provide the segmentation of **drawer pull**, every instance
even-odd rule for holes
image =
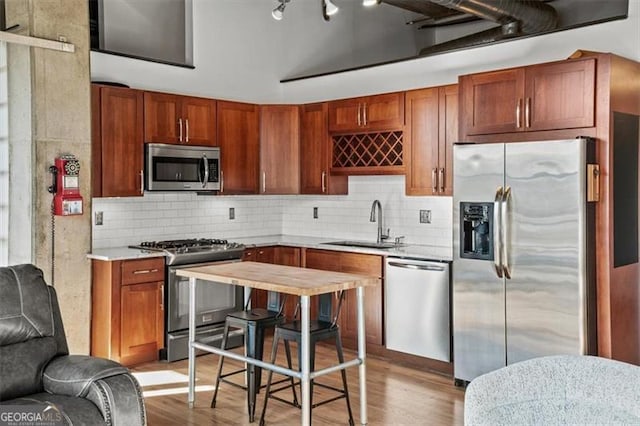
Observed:
[[[133,274],[145,274],[158,272],[158,269],[150,269],[152,270],[147,269],[145,270],[139,270],[133,271]]]

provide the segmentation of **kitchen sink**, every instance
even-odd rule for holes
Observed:
[[[375,242],[351,241],[336,241],[334,242],[327,242],[321,244],[332,245],[344,246],[355,247],[373,248],[382,249],[386,249],[403,246],[405,244],[396,244],[392,242],[383,242],[379,243]]]

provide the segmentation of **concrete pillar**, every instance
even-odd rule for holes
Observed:
[[[31,146],[33,154],[33,181],[32,185],[33,221],[31,235],[33,250],[31,261],[43,270],[49,283],[53,282],[57,291],[70,349],[72,353],[88,353],[90,340],[91,278],[91,264],[85,257],[91,246],[91,189],[91,130],[88,2],[84,0],[6,0],[6,22],[8,26],[19,24],[22,33],[37,37],[56,39],[62,36],[76,47],[75,53],[60,52],[30,47],[30,77],[31,105]],[[80,186],[84,201],[84,212],[83,216],[55,217],[55,245],[52,249],[51,195],[47,190],[51,180],[48,170],[55,157],[63,154],[73,154],[81,161]],[[9,99],[9,110],[15,102],[20,99]],[[51,277],[52,259],[56,264]],[[19,124],[10,121],[10,126]],[[16,190],[12,184],[11,193]]]

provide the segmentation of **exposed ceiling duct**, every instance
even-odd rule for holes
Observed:
[[[474,16],[497,23],[501,26],[469,35],[422,49],[419,55],[425,55],[452,49],[478,45],[520,35],[538,33],[552,30],[556,28],[558,23],[558,15],[556,9],[540,0],[439,0],[419,1],[413,0],[415,10],[417,5],[424,6],[428,3]],[[403,3],[396,0],[384,0],[388,4]],[[447,15],[439,9],[435,9],[442,18]]]

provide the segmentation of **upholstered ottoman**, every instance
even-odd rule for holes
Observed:
[[[481,425],[512,425],[516,424],[539,425],[610,425],[615,424],[640,425],[640,367],[608,359],[589,356],[548,356],[517,363],[479,377],[472,381],[466,389],[464,418],[466,426]]]

